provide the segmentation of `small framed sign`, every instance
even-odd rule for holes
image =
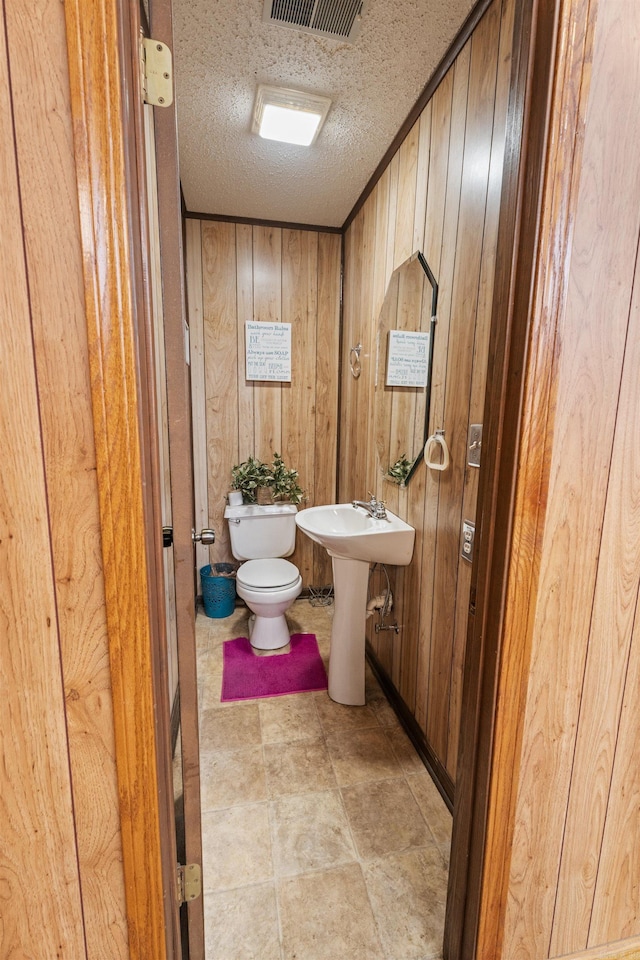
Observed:
[[[386,386],[419,387],[426,387],[428,378],[429,348],[430,333],[395,330],[390,330],[389,335]]]
[[[291,324],[247,321],[245,325],[246,374],[246,380],[291,382]]]

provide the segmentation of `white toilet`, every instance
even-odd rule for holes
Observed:
[[[250,633],[250,644],[258,650],[271,650],[283,647],[289,643],[290,637],[285,612],[302,591],[302,580],[299,570],[294,564],[282,558],[291,555],[295,548],[296,526],[295,522],[296,506],[287,502],[266,505],[248,504],[226,507],[224,515],[228,522],[233,556],[242,562],[237,572],[236,591],[256,617]]]

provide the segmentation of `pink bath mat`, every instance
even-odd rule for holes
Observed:
[[[290,640],[290,652],[259,657],[253,653],[249,640],[243,636],[223,643],[223,675],[221,701],[245,700],[327,689],[327,676],[318,648],[316,637],[312,634],[292,634]]]

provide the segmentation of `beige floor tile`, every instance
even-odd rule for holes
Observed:
[[[200,716],[204,710],[224,707],[228,707],[229,703],[222,703],[220,699],[221,695],[222,679],[222,666],[219,672],[210,671],[206,672],[202,671],[202,679],[199,678],[198,691]]]
[[[280,796],[318,791],[336,786],[336,781],[327,747],[323,739],[303,740],[290,743],[266,744],[263,749],[267,781],[268,794],[271,799]]]
[[[369,706],[348,706],[334,702],[325,691],[314,694],[319,718],[325,733],[330,734],[345,731],[360,730],[373,727],[379,727],[375,714]]]
[[[314,697],[308,693],[265,699],[259,702],[259,709],[263,743],[283,743],[320,737],[322,732],[316,708]]]
[[[400,763],[405,774],[416,774],[425,773],[425,766],[416,751],[407,734],[400,726],[386,728],[385,732],[391,744],[394,753]]]
[[[201,803],[203,811],[223,808],[235,805],[262,801],[267,799],[266,777],[262,749],[259,745],[232,751],[201,751]]]
[[[273,879],[268,807],[267,803],[259,803],[206,812],[202,815],[203,839],[203,888],[205,892],[226,890]]]
[[[235,704],[232,709],[223,709],[211,708],[202,710],[200,720],[200,751],[232,750],[250,746],[261,745],[261,734],[258,708],[255,702]]]
[[[355,861],[356,853],[351,837],[349,826],[339,792],[335,790],[281,798],[270,804],[274,869],[276,876],[292,876]]]
[[[393,752],[383,729],[376,725],[375,728],[347,731],[343,731],[327,736],[327,743],[337,781],[340,786],[369,781],[381,780],[400,776],[402,772],[400,765]]]
[[[283,960],[385,960],[359,865],[354,864],[331,870],[280,881],[277,886],[283,941]]]
[[[362,859],[371,859],[433,843],[431,834],[404,779],[397,779],[368,783],[362,783],[343,788],[341,792],[358,852]]]
[[[407,776],[407,782],[437,843],[444,845],[450,844],[452,827],[452,816],[428,772],[424,771],[415,775]]]
[[[441,955],[443,939],[447,875],[436,845],[427,848],[391,856],[365,864],[362,869],[381,940],[389,960],[422,960]]]
[[[205,942],[206,960],[281,960],[275,887],[272,882],[234,890],[205,894],[204,908],[205,912]]]

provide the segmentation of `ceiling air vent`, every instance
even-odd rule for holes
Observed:
[[[264,21],[318,35],[351,41],[355,40],[360,30],[361,18],[367,0],[264,0],[263,19]]]

